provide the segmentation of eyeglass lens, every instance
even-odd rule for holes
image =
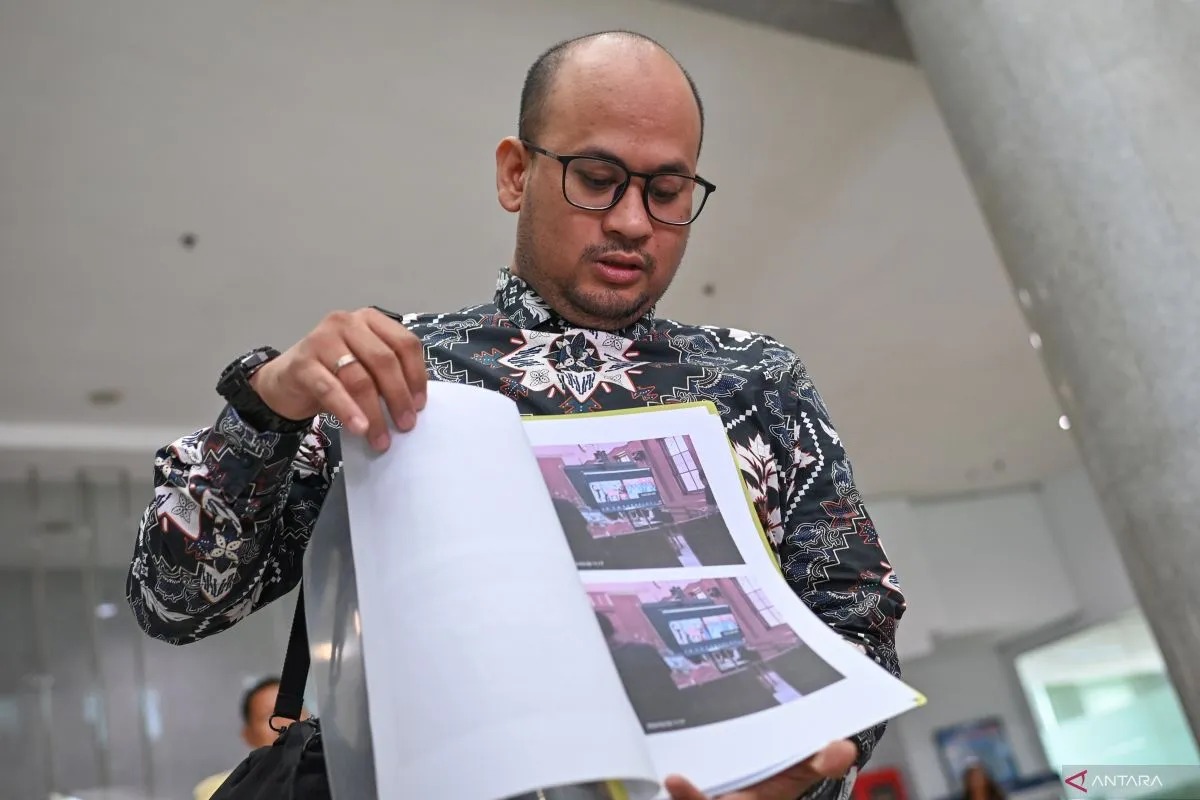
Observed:
[[[588,158],[577,158],[570,162],[564,173],[564,189],[568,203],[588,209],[601,210],[614,205],[616,192],[629,176],[622,167],[606,161]],[[692,220],[704,197],[705,188],[690,177],[662,174],[650,179],[645,188],[645,194],[651,215],[663,222],[672,223],[686,223]]]

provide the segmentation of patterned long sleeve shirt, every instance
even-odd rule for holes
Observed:
[[[899,674],[894,636],[905,602],[854,480],[851,465],[821,397],[796,353],[769,336],[733,329],[685,325],[648,314],[619,332],[575,328],[560,317],[521,278],[501,269],[493,302],[452,313],[394,316],[422,340],[429,379],[476,385],[504,393],[527,415],[565,414],[710,400],[719,411],[782,572],[794,591],[818,616],[894,674]],[[307,431],[295,434],[255,430],[227,405],[213,425],[186,435],[156,453],[154,497],[143,514],[127,582],[128,601],[141,628],[151,636],[180,645],[218,632],[291,590],[300,581],[302,556],[340,460],[338,420],[321,414]],[[882,725],[857,735],[861,767],[884,729]],[[845,788],[829,781],[809,796],[833,797]]]

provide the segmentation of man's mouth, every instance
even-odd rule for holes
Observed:
[[[635,255],[615,254],[609,254],[596,259],[598,263],[616,268],[630,269],[635,270],[643,270],[645,266],[643,259]]]
[[[645,268],[645,264],[639,257],[611,254],[595,259],[596,271],[602,280],[610,284],[627,285],[636,282]]]

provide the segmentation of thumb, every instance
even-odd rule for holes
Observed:
[[[670,800],[708,800],[705,796],[694,784],[680,776],[673,775],[666,778],[664,782],[664,787],[668,792]]]
[[[837,778],[843,776],[854,763],[858,755],[858,749],[856,744],[848,740],[840,740],[830,744],[816,754],[810,764],[811,769],[818,775],[824,778]]]

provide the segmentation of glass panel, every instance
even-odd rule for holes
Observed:
[[[1140,613],[1134,612],[1024,653],[1015,660],[1018,675],[1033,712],[1048,761],[1054,768],[1067,764],[1115,765],[1200,765],[1200,755],[1150,629]],[[1121,789],[1125,797],[1148,797],[1161,788],[1137,790],[1128,788]]]
[[[95,559],[84,538],[66,527],[45,532],[39,528],[34,517],[77,521],[81,514],[72,498],[75,486],[42,485],[40,510],[23,485],[0,483],[0,534],[8,547],[0,569],[0,723],[0,800],[45,800],[53,790],[69,796],[119,798],[186,798],[200,779],[233,768],[248,751],[241,738],[240,700],[243,689],[262,675],[279,671],[296,593],[252,615],[223,634],[181,648],[148,638],[138,629],[125,601],[126,562],[133,543],[133,512],[123,510],[117,490],[104,487],[99,493],[95,528],[101,532],[105,558]]]

